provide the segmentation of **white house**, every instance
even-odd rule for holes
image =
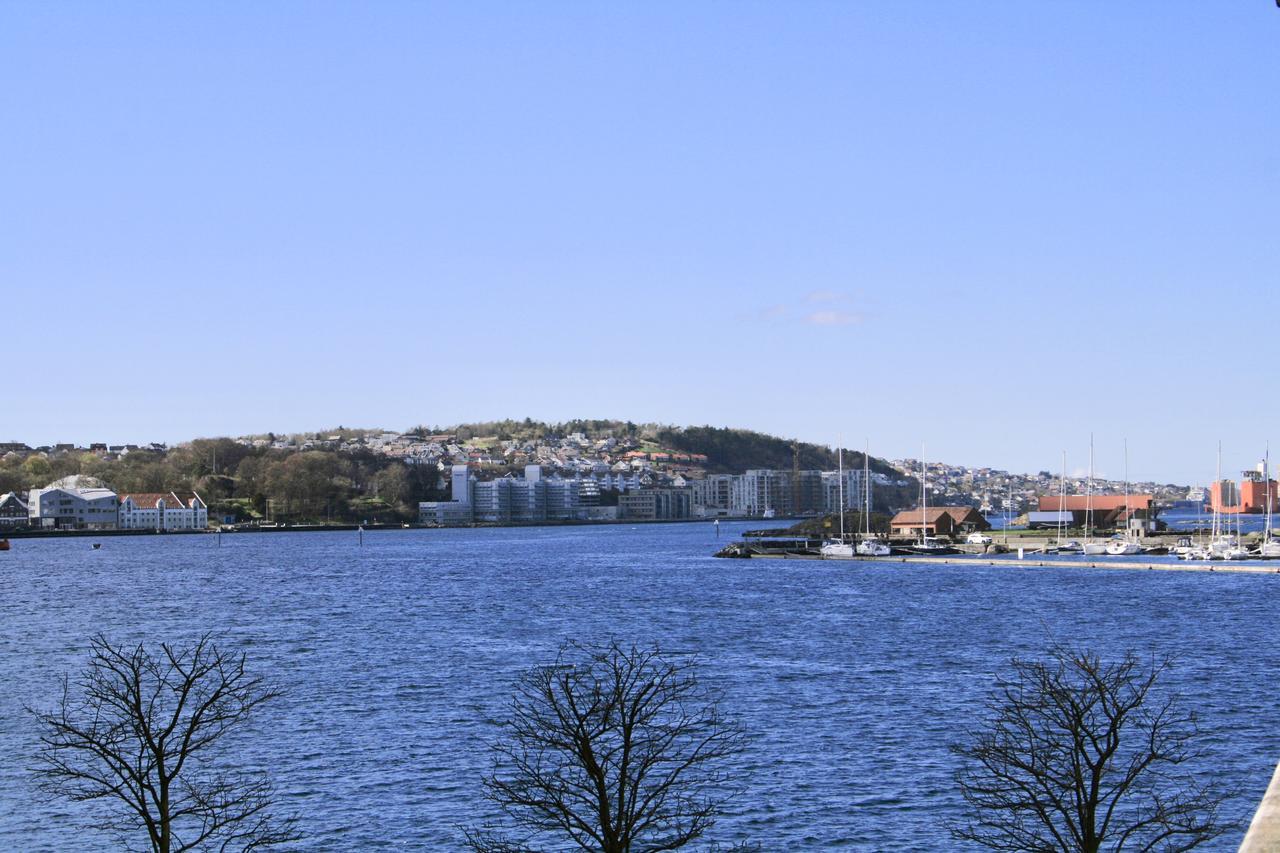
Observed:
[[[119,528],[124,529],[143,529],[166,530],[201,529],[208,527],[208,508],[199,495],[193,492],[182,492],[125,494],[121,496],[119,508]]]
[[[76,475],[61,479],[42,489],[32,489],[27,500],[30,521],[33,525],[44,527],[87,529],[111,529],[118,525],[118,499],[116,493],[94,478]]]

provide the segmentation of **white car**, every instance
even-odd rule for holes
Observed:
[[[969,534],[966,538],[966,544],[975,545],[987,545],[992,544],[992,537],[984,533],[976,532]]]

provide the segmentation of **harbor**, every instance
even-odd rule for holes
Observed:
[[[989,566],[1001,566],[1025,568],[1068,568],[1202,572],[1223,572],[1257,574],[1280,574],[1280,561],[1235,561],[1214,563],[1184,561],[1171,559],[1166,561],[1116,560],[1065,557],[1053,559],[1021,558],[1015,556],[965,555],[961,554],[944,556],[908,555],[881,557],[847,556],[826,556],[819,554],[784,552],[752,554],[753,558],[793,560],[814,560],[843,562]]]

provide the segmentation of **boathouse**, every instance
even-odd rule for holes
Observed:
[[[891,521],[891,533],[896,536],[950,536],[966,534],[972,532],[989,530],[991,525],[975,508],[966,506],[930,507],[922,513],[920,508],[904,510],[896,514]]]

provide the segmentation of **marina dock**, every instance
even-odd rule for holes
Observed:
[[[825,557],[818,555],[779,552],[751,554],[753,559],[819,560],[833,562],[860,562],[929,564],[979,566],[1002,566],[1028,568],[1068,568],[1246,573],[1251,574],[1280,574],[1280,561],[1242,561],[1202,562],[1177,561],[1159,562],[1124,559],[1059,559],[1053,560],[1029,558],[1019,559],[1015,556],[1005,555],[994,556],[984,555],[917,556],[910,555],[883,557]]]

